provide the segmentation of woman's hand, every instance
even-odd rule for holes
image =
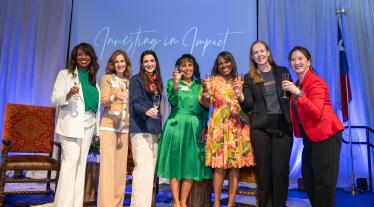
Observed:
[[[244,101],[243,86],[243,81],[238,78],[235,78],[233,83],[233,87],[235,95],[236,95],[240,102],[243,102]]]
[[[80,88],[77,86],[73,86],[73,88],[72,86],[66,96],[66,100],[70,100],[71,97],[76,94],[79,93]]]
[[[209,79],[204,79],[202,82],[202,87],[201,96],[199,101],[205,108],[209,108],[209,106],[211,102],[211,98],[209,92]]]
[[[173,71],[173,88],[174,90],[178,90],[178,84],[181,79],[182,75],[182,73],[180,73],[180,72],[176,67]]]
[[[203,128],[200,134],[198,141],[198,143],[202,144],[205,143],[207,134],[207,129],[205,128]]]
[[[204,94],[208,94],[209,92],[209,80],[208,79],[204,79],[202,82],[202,93]]]
[[[292,82],[288,80],[284,80],[283,82],[282,80],[282,88],[284,91],[288,91],[293,94],[295,95],[300,94],[301,90]]]
[[[157,118],[158,112],[158,110],[157,109],[152,107],[151,109],[150,107],[150,109],[146,111],[145,115],[151,118]]]
[[[115,100],[119,100],[123,102],[128,98],[126,94],[122,92],[118,92],[114,94]]]

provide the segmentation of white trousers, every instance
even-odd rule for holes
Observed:
[[[157,157],[158,143],[158,139],[156,135],[147,133],[134,133],[130,135],[131,142],[133,161],[134,159],[134,169],[132,175],[133,179],[132,184],[131,207],[150,207],[152,203],[152,194],[155,168]]]
[[[83,207],[84,189],[85,176],[86,164],[87,158],[90,145],[94,132],[96,125],[92,125],[85,128],[85,138],[72,138],[68,137],[60,136],[60,141],[62,146],[63,152],[62,161],[58,183],[54,202],[54,206],[59,207]]]

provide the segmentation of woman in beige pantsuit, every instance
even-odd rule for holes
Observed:
[[[128,94],[129,78],[131,74],[131,64],[127,54],[121,50],[117,50],[109,58],[107,65],[106,75],[103,76],[101,82],[101,102],[104,107],[104,111],[101,122],[100,131],[100,170],[99,183],[98,206],[101,207],[123,207],[124,191],[126,183],[126,170],[127,164],[128,142],[129,117],[128,108]]]

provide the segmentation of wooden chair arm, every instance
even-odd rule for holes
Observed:
[[[3,147],[1,151],[1,154],[2,164],[6,164],[7,162],[8,156],[8,152],[9,148],[13,141],[4,139],[2,140],[3,146]]]
[[[9,148],[13,141],[4,139],[2,140],[3,146],[2,153],[7,153]]]
[[[4,147],[9,147],[13,141],[9,140],[4,140],[3,138],[2,143],[6,146]]]

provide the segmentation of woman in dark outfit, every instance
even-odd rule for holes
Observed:
[[[257,41],[252,44],[250,51],[251,64],[249,72],[244,78],[243,90],[237,90],[240,104],[243,111],[250,114],[251,140],[254,150],[254,154],[256,166],[257,190],[259,194],[258,201],[260,207],[285,207],[287,196],[289,180],[289,162],[292,145],[292,140],[291,121],[289,111],[289,92],[286,98],[283,98],[284,92],[282,89],[282,75],[287,73],[290,78],[289,72],[286,68],[278,66],[274,63],[270,50],[266,43],[262,41]],[[238,85],[234,87],[242,87]]]

